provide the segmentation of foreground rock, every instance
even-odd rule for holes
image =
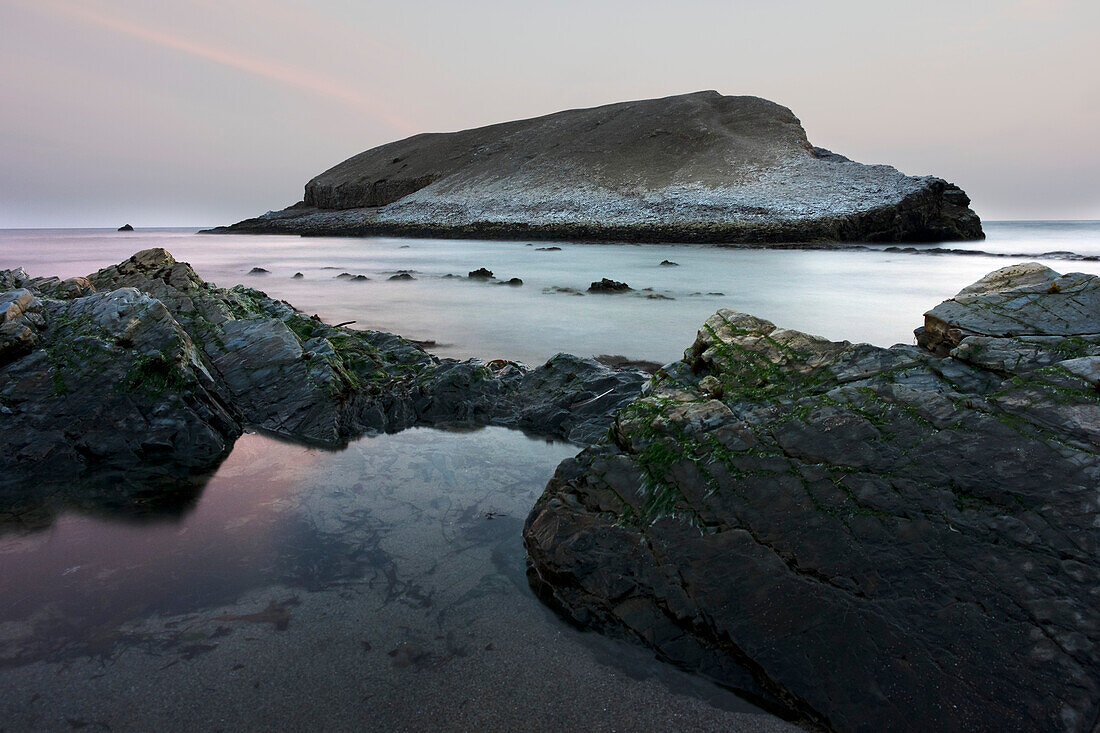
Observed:
[[[65,300],[41,297],[38,292],[22,289],[0,295],[0,303],[8,303],[0,344],[0,418],[6,447],[0,460],[0,471],[5,483],[26,472],[37,472],[50,481],[74,476],[88,466],[99,466],[103,471],[158,462],[168,455],[181,471],[205,468],[221,458],[240,432],[196,346],[160,301],[131,287]]]
[[[562,463],[524,528],[531,583],[543,598],[582,625],[626,635],[810,724],[836,730],[1095,730],[1100,716],[1100,391],[1100,280],[1094,276],[1065,275],[1032,265],[999,270],[928,313],[919,341],[929,349],[832,342],[726,310],[709,319],[681,363],[663,368],[641,398],[618,414],[609,439]]]
[[[215,288],[163,249],[151,249],[82,279],[30,278],[21,270],[0,272],[0,425],[6,445],[0,457],[0,516],[38,511],[35,507],[93,481],[113,487],[112,502],[151,496],[150,482],[204,475],[218,465],[244,427],[257,427],[298,440],[336,447],[363,433],[399,430],[417,424],[501,424],[586,444],[605,433],[614,411],[637,395],[646,376],[636,371],[613,369],[593,361],[562,354],[535,370],[509,362],[456,361],[436,358],[417,345],[392,334],[327,326],[249,287]]]
[[[289,208],[212,231],[360,236],[373,234],[483,238],[544,238],[692,242],[894,242],[978,239],[984,234],[963,190],[939,178],[906,176],[891,167],[863,165],[811,145],[798,119],[786,108],[756,97],[729,97],[710,91],[570,111],[454,133],[423,134],[368,150],[324,172],[306,184],[304,201]]]

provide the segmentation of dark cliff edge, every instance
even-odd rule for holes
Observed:
[[[392,236],[497,239],[562,239],[604,241],[720,243],[923,242],[982,239],[985,235],[964,191],[940,178],[907,176],[886,165],[864,165],[810,144],[798,119],[787,108],[756,97],[730,97],[711,91],[564,112],[458,132],[421,134],[366,151],[322,173],[306,184],[303,202],[207,233],[274,233],[319,236]]]

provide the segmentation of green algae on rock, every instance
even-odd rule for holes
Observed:
[[[438,359],[414,343],[393,334],[330,326],[250,287],[218,288],[203,281],[189,265],[156,247],[81,279],[31,278],[22,270],[0,270],[0,420],[6,447],[0,458],[0,515],[26,515],[63,494],[87,492],[76,500],[145,501],[216,468],[245,427],[259,428],[299,441],[337,448],[362,433],[395,431],[418,424],[498,424],[587,444],[605,432],[614,410],[637,395],[646,376],[637,370],[613,368],[563,353],[534,370],[512,362]],[[108,486],[108,493],[88,492],[89,481]]]
[[[1100,390],[1100,278],[1025,265],[997,271],[928,314],[919,347],[834,343],[740,313],[721,311],[707,321],[682,362],[664,367],[639,399],[618,413],[607,440],[562,463],[526,522],[530,582],[543,599],[580,624],[624,635],[810,724],[837,730],[1092,730],[1100,713],[1100,615],[1094,593],[1100,582]]]

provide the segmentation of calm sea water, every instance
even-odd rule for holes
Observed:
[[[721,307],[752,313],[780,325],[840,340],[865,341],[885,346],[913,342],[912,330],[921,324],[923,313],[989,271],[1020,260],[1014,258],[862,252],[734,250],[703,246],[626,245],[435,240],[312,238],[286,236],[196,235],[191,231],[141,231],[131,234],[91,230],[0,230],[0,268],[23,266],[33,274],[82,275],[121,260],[140,249],[161,245],[218,285],[248,284],[333,323],[355,320],[356,325],[436,342],[435,354],[457,357],[506,358],[536,365],[561,350],[579,355],[616,354],[664,362],[679,358],[703,321]],[[950,246],[1011,254],[1068,250],[1100,256],[1100,222],[987,223],[987,241]],[[622,295],[575,295],[546,291],[557,287],[583,290],[603,276],[627,283],[638,292]],[[445,278],[447,274],[462,275],[484,266],[501,278],[521,277],[522,288]],[[1054,270],[1100,273],[1100,262],[1046,261]],[[368,276],[370,281],[352,283],[335,277],[343,272]],[[393,282],[386,279],[399,271],[411,271],[416,280]],[[253,266],[270,270],[267,276],[248,275]],[[679,266],[660,266],[667,259]]]
[[[170,513],[135,515],[108,506],[65,509],[31,527],[16,520],[0,526],[0,729],[389,728],[772,730],[781,724],[707,683],[657,663],[641,649],[570,629],[534,599],[523,578],[522,520],[556,466],[576,448],[493,428],[460,432],[420,429],[355,441],[343,452],[328,452],[256,435],[245,435],[197,498]],[[229,236],[197,236],[191,231],[22,230],[0,232],[0,268],[23,266],[34,275],[84,275],[147,247],[163,246],[220,286],[245,282],[332,322],[345,321],[439,343],[433,351],[448,356],[504,357],[536,364],[559,350],[588,355],[612,353],[660,361],[677,359],[705,317],[724,307],[750,312],[791,328],[877,344],[909,343],[923,312],[987,272],[1019,258],[860,252],[739,250],[686,246]],[[951,246],[1017,255],[1061,250],[1100,255],[1100,223],[992,223],[985,242]],[[637,293],[611,296],[562,294],[553,288],[583,289],[602,276],[628,282]],[[502,278],[521,277],[519,289],[445,277],[485,266]],[[1100,273],[1100,263],[1048,261],[1055,270]],[[400,270],[413,270],[414,281],[387,281]],[[334,277],[344,271],[371,278],[349,283]],[[271,274],[248,275],[258,265]]]

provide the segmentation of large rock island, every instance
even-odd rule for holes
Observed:
[[[619,412],[607,440],[562,463],[528,520],[525,532],[531,581],[542,597],[580,624],[626,635],[654,647],[663,657],[692,667],[822,728],[841,730],[1006,730],[1096,731],[1100,715],[1100,277],[1058,273],[1034,263],[997,270],[927,313],[916,345],[887,348],[824,340],[741,313],[721,311],[706,322],[681,362],[663,367],[643,397]]]
[[[962,189],[939,178],[906,176],[890,166],[861,164],[812,145],[792,111],[762,98],[705,92],[563,112],[459,132],[422,134],[368,150],[322,173],[306,184],[304,200],[286,209],[210,231],[344,236],[393,235],[474,238],[527,238],[730,243],[910,242],[982,239],[981,224]]]

